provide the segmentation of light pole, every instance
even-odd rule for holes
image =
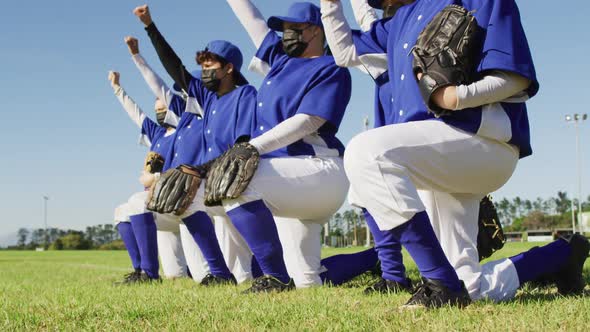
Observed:
[[[366,240],[365,247],[370,247],[371,239],[371,233],[367,222],[366,224]],[[367,116],[365,116],[363,120],[363,128],[365,132],[369,130],[369,117]],[[360,219],[360,214],[359,217]]]
[[[43,196],[44,202],[44,215],[45,239],[45,246],[47,249],[48,243],[48,233],[47,214],[47,208],[49,197],[45,195]]]
[[[577,214],[578,224],[581,230],[581,219],[580,217],[582,212],[581,205],[582,196],[581,191],[581,171],[582,173],[581,166],[581,157],[579,137],[579,122],[583,121],[587,119],[587,114],[581,114],[575,113],[572,115],[566,115],[565,118],[566,122],[572,122],[574,123],[576,138],[576,151],[578,186],[578,210]]]

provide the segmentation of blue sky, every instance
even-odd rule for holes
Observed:
[[[109,68],[120,71],[122,84],[133,98],[149,113],[153,109],[153,98],[130,59],[122,38],[130,34],[139,37],[142,53],[160,74],[165,74],[141,25],[131,12],[134,7],[143,3],[139,1],[105,0],[96,2],[55,0],[51,1],[5,1],[0,7],[0,69],[3,107],[0,136],[1,156],[0,189],[0,235],[14,232],[20,227],[42,227],[43,194],[49,195],[49,224],[56,227],[77,228],[111,222],[113,209],[141,188],[137,180],[145,152],[137,143],[138,131],[119,106],[106,79]],[[541,84],[540,94],[529,102],[534,155],[521,161],[512,179],[495,196],[534,198],[552,196],[559,190],[572,191],[576,180],[574,127],[563,120],[566,113],[587,112],[589,66],[587,56],[590,47],[587,42],[589,2],[580,0],[569,1],[568,11],[556,8],[553,1],[520,0],[519,5]],[[242,49],[245,59],[250,59],[255,52],[251,42],[225,1],[162,0],[148,2],[160,29],[190,69],[194,69],[194,53],[212,39],[230,39]],[[353,73],[353,96],[339,136],[345,143],[361,129],[363,116],[372,115],[373,91],[370,80],[359,73]],[[292,1],[254,0],[265,16],[283,13]],[[590,121],[581,125],[583,168],[590,166],[590,150],[586,144],[590,137]],[[583,175],[583,196],[587,197],[590,190],[590,177]],[[261,79],[247,72],[253,85],[258,86]],[[351,10],[345,1],[348,18],[352,19]]]

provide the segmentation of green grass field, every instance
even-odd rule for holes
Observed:
[[[61,330],[71,331],[88,330],[114,331],[125,330],[232,331],[273,330],[368,331],[372,330],[435,331],[457,330],[480,331],[517,330],[546,331],[564,330],[587,331],[590,325],[590,291],[582,297],[559,297],[554,289],[523,288],[514,301],[498,304],[487,302],[476,303],[462,310],[449,308],[426,311],[401,311],[397,308],[409,298],[409,294],[364,296],[362,290],[375,277],[366,274],[341,287],[323,287],[279,294],[245,295],[239,293],[249,285],[210,289],[199,286],[190,279],[165,281],[161,284],[120,287],[111,286],[129,269],[129,259],[124,251],[30,252],[0,251],[0,331]],[[528,244],[510,244],[492,258],[513,255],[533,245]],[[326,249],[324,255],[358,251],[364,248]],[[418,277],[416,268],[408,259],[409,273],[414,280]],[[590,277],[590,260],[585,267],[586,278]]]

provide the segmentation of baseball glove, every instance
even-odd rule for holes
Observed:
[[[414,56],[413,63],[414,74],[422,73],[423,75],[418,83],[421,94],[429,110],[437,117],[448,115],[451,111],[440,108],[431,101],[431,96],[437,89],[450,85],[459,85],[473,82],[476,72],[475,67],[481,51],[481,46],[483,39],[482,30],[478,25],[475,17],[463,7],[456,5],[449,5],[436,15],[420,34],[415,45],[412,50]]]
[[[182,165],[175,169],[171,169],[164,173],[150,189],[147,202],[147,209],[159,213],[173,213],[176,215],[182,215],[190,205],[195,197],[201,182],[201,180],[204,176],[202,168],[186,165]]]
[[[479,229],[477,241],[477,247],[480,261],[492,255],[496,251],[501,249],[504,245],[506,241],[500,221],[495,207],[489,195],[481,200],[480,204],[479,217],[478,219]]]
[[[214,161],[208,174],[205,189],[205,198],[204,205],[211,206],[221,205],[222,200],[238,198],[248,186],[258,167],[260,156],[255,147],[246,142],[236,144]]]
[[[144,165],[144,170],[152,174],[157,173],[161,173],[163,169],[165,161],[163,157],[157,153],[152,151],[151,151],[147,154]]]

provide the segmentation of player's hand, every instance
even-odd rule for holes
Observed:
[[[138,39],[135,39],[137,38],[131,36],[127,36],[126,38],[125,36],[125,42],[127,45],[130,53],[133,55],[139,54],[139,46]]]
[[[120,86],[119,79],[120,81],[120,73],[115,71],[109,71],[108,78],[108,79],[110,82],[112,87],[115,88]]]
[[[151,16],[150,11],[148,5],[142,5],[144,6],[139,6],[135,8],[133,12],[140,20],[146,26],[148,26],[153,22]]]
[[[449,110],[456,110],[458,102],[457,94],[457,90],[456,86],[446,86],[438,89],[432,94],[431,99],[434,104],[444,109]],[[423,73],[419,72],[416,76],[418,81],[423,77]]]
[[[144,170],[141,175],[139,179],[140,183],[146,188],[148,188],[152,186],[155,182],[156,178],[154,174],[149,173]]]

